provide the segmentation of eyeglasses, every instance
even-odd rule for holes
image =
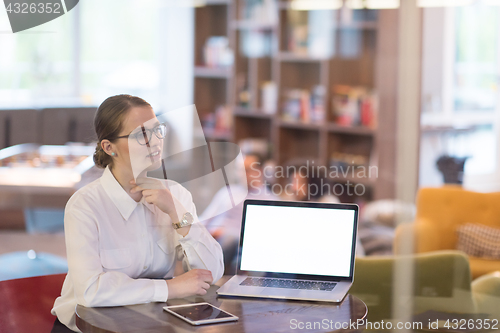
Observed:
[[[162,123],[160,123],[152,129],[147,129],[143,127],[142,126],[142,130],[138,131],[138,132],[127,135],[117,137],[116,139],[134,137],[140,145],[148,145],[151,140],[153,132],[157,138],[160,139],[164,139],[167,133],[167,128],[166,124]]]

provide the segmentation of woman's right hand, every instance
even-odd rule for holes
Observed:
[[[210,286],[213,281],[213,279],[211,271],[202,269],[193,269],[172,279],[166,281],[168,288],[168,298],[182,298],[191,296],[196,295],[205,295]]]

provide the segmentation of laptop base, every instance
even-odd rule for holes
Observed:
[[[339,281],[332,291],[313,290],[293,289],[275,288],[269,287],[249,286],[239,285],[249,276],[241,275],[235,275],[216,291],[219,296],[238,296],[264,298],[309,301],[315,301],[335,303],[341,303],[345,297],[352,284],[352,282]]]

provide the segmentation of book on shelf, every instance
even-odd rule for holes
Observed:
[[[267,81],[262,84],[261,89],[261,97],[262,111],[267,114],[275,114],[277,105],[278,93],[278,88],[276,83],[271,81]]]
[[[237,95],[236,96],[236,101],[238,106],[247,108],[250,106],[251,94],[248,81],[248,78],[246,74],[242,72],[237,72],[235,82]]]
[[[240,8],[239,18],[245,21],[253,22],[264,25],[274,25],[278,23],[278,5],[277,0],[245,0]]]
[[[231,67],[234,61],[234,56],[229,44],[228,38],[225,36],[211,36],[206,40],[205,45],[203,51],[205,66],[210,67]]]
[[[240,49],[241,53],[247,57],[251,58],[255,58],[268,57],[272,55],[274,41],[272,36],[264,31],[254,30],[248,30],[241,33],[241,44]]]
[[[223,105],[219,105],[214,112],[209,113],[202,117],[202,125],[204,130],[208,133],[218,135],[224,135],[230,132],[232,125],[232,116],[229,107]]]
[[[334,53],[335,36],[334,32],[335,22],[330,11],[287,11],[287,24],[286,29],[287,39],[287,51],[298,55],[309,56],[317,58],[328,58]]]
[[[378,98],[377,94],[365,87],[341,85],[334,85],[332,88],[332,108],[334,120],[335,123],[342,126],[362,126],[375,129],[377,125],[378,103]]]
[[[319,85],[314,87],[311,91],[304,89],[291,89],[285,90],[285,94],[283,106],[283,119],[289,121],[300,121],[305,123],[314,122],[318,123],[324,121],[325,117],[325,109],[324,100],[325,90],[323,86]]]

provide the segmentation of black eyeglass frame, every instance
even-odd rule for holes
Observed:
[[[153,132],[157,138],[161,140],[165,138],[167,129],[167,125],[165,123],[161,123],[151,129],[147,129],[142,126],[142,131],[134,134],[130,133],[130,134],[117,137],[114,140],[122,138],[128,138],[131,136],[135,136],[136,139],[139,144],[143,146],[148,145],[151,140]],[[165,136],[161,137],[156,132],[158,128],[163,127],[165,130]],[[139,137],[139,135],[147,140],[146,141],[145,143],[141,143]]]

